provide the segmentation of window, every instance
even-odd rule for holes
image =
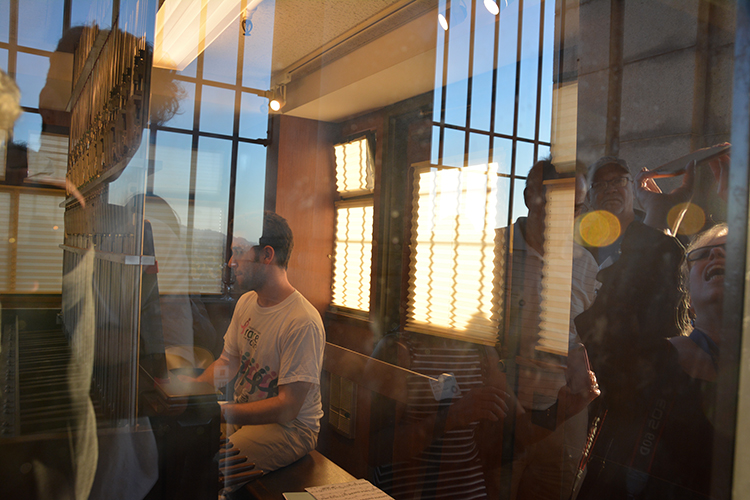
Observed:
[[[338,194],[340,198],[336,203],[336,226],[334,248],[332,305],[358,311],[368,312],[370,308],[370,295],[372,251],[374,175],[371,144],[367,137],[361,137],[352,141],[334,146],[336,162],[336,181]]]

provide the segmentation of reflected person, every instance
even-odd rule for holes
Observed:
[[[293,246],[293,235],[285,219],[275,213],[265,212],[262,236],[255,245],[236,239],[230,264],[235,268],[237,286],[246,292],[240,298],[225,336],[223,352],[196,380],[221,386],[236,375],[234,387],[234,402],[222,405],[222,416],[226,424],[226,434],[232,445],[256,464],[256,468],[268,472],[292,463],[315,448],[320,427],[319,421],[323,414],[319,387],[325,343],[325,332],[319,312],[288,282],[287,269]]]
[[[547,217],[548,203],[546,182],[563,177],[550,160],[541,160],[532,167],[527,177],[524,198],[529,216],[519,218],[513,226],[513,251],[510,296],[510,319],[505,346],[519,345],[516,353],[506,347],[502,348],[504,359],[519,356],[518,399],[528,416],[517,421],[516,438],[512,476],[512,498],[525,499],[569,498],[587,434],[587,403],[599,394],[595,380],[587,367],[586,355],[572,320],[592,304],[595,296],[597,265],[591,254],[578,244],[573,243],[570,301],[570,324],[566,340],[568,344],[567,370],[544,369],[543,361],[553,361],[537,349],[541,343],[541,322]],[[579,213],[586,195],[583,168],[580,164],[575,175],[575,210]],[[507,228],[499,234],[507,239]]]
[[[695,237],[686,254],[680,242],[668,233],[667,213],[691,192],[695,167],[693,163],[688,168],[681,186],[668,194],[661,193],[653,182],[652,173],[642,171],[636,179],[640,201],[646,209],[645,224],[635,221],[623,235],[621,259],[601,273],[603,285],[593,306],[575,321],[590,353],[592,365],[602,386],[603,402],[607,412],[593,450],[579,498],[584,500],[603,498],[662,498],[705,499],[710,495],[711,458],[716,439],[725,439],[713,426],[712,419],[715,396],[724,285],[726,226],[715,227]],[[687,317],[692,315],[694,327],[688,326]]]

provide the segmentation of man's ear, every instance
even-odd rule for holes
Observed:
[[[273,263],[275,255],[275,250],[269,245],[267,245],[261,249],[260,261],[265,264],[269,264]]]

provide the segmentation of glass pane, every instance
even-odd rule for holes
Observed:
[[[234,102],[235,92],[226,89],[205,85],[202,87],[201,102],[200,131],[209,132],[228,135],[232,135],[233,130]]]
[[[512,140],[499,138],[495,138],[493,144],[493,161],[498,163],[498,172],[502,174],[511,175],[512,153]]]
[[[489,136],[478,134],[470,134],[469,150],[468,157],[468,165],[477,165],[489,162],[490,147],[489,146],[490,141]]]
[[[8,69],[8,51],[5,49],[0,49],[0,69],[1,69],[7,73]]]
[[[437,36],[435,46],[436,55],[435,68],[433,106],[433,120],[437,122],[441,120],[443,104],[442,102],[443,96],[443,78],[445,43],[445,31],[438,21],[436,30]],[[440,0],[438,10],[439,14],[445,18],[446,12],[446,0]]]
[[[35,151],[39,150],[41,142],[40,140],[42,125],[42,119],[40,115],[36,113],[23,112],[15,123],[13,134],[13,142],[17,144],[22,144]]]
[[[446,123],[461,126],[466,125],[466,111],[468,84],[469,39],[471,23],[470,14],[470,9],[464,2],[452,3],[449,22],[448,60],[446,94]]]
[[[479,6],[476,10],[476,24],[473,43],[474,51],[472,82],[472,97],[471,120],[470,126],[474,129],[490,131],[490,113],[492,106],[492,86],[495,43],[495,16],[489,13],[486,8]]]
[[[112,11],[112,2],[104,0],[72,0],[71,13],[71,27],[96,24],[103,29],[107,29],[111,27]]]
[[[204,57],[203,76],[204,80],[211,80],[231,84],[235,84],[236,80],[237,66],[237,56],[239,29],[235,29],[240,20],[236,20],[215,40],[204,50]]]
[[[24,0],[19,2],[18,41],[19,45],[49,51],[54,51],[62,34],[62,27],[64,0]]]
[[[516,59],[518,40],[518,7],[519,3],[516,1],[511,3],[501,14],[500,23],[500,34],[499,45],[503,49],[498,51],[497,69],[498,75],[496,94],[495,121],[495,132],[502,134],[512,135],[514,125],[516,86]]]
[[[266,139],[268,128],[268,99],[254,94],[243,92],[242,97],[240,120],[240,136],[245,138],[258,139]]]
[[[444,142],[442,164],[447,166],[462,167],[464,166],[465,158],[465,141],[466,135],[463,131],[446,128],[444,132]]]
[[[525,142],[519,141],[516,144],[516,152],[515,175],[518,176],[526,176],[534,163],[534,144]]]
[[[522,36],[522,44],[519,89],[518,118],[518,136],[533,139],[535,134],[536,118],[537,107],[536,106],[538,83],[539,59],[539,33],[540,11],[540,0],[524,1]]]
[[[540,109],[539,141],[550,141],[552,110],[553,78],[554,40],[555,6],[554,2],[545,0],[544,5],[544,34],[542,60],[542,69]]]
[[[5,42],[6,44],[9,40],[9,31],[10,9],[10,0],[0,0],[0,42]]]
[[[497,211],[495,225],[496,228],[508,227],[513,221],[509,219],[510,211],[511,178],[499,176],[497,179],[497,186],[498,198],[496,207]]]
[[[251,18],[253,27],[249,36],[243,36],[244,50],[242,73],[242,86],[264,90],[269,90],[271,78],[272,49],[273,31],[276,1],[272,0],[265,0],[257,6]]]
[[[174,211],[181,226],[186,230],[189,219],[190,171],[192,152],[192,137],[188,135],[159,131],[156,138],[153,185],[153,194],[162,198],[169,204]]]
[[[48,57],[20,52],[17,55],[17,67],[16,82],[21,92],[21,105],[35,108],[39,108],[39,95],[45,83],[50,65]]]
[[[183,129],[189,131],[193,131],[195,98],[195,84],[190,82],[175,80],[175,82],[181,89],[179,104],[179,108],[173,117],[161,125],[168,127]],[[159,89],[154,88],[152,92],[159,92]]]
[[[237,176],[236,181],[238,186],[243,186],[241,196],[235,197],[235,205],[233,233],[235,237],[240,237],[252,242],[260,239],[262,228],[262,217],[264,208],[265,192],[266,158],[266,146],[246,143],[239,143],[238,150]]]
[[[195,191],[195,200],[193,210],[193,231],[190,255],[193,284],[194,290],[206,293],[218,293],[221,289],[221,273],[224,262],[224,254],[226,243],[229,179],[231,155],[231,141],[209,138],[201,138],[199,142]]]
[[[525,179],[514,178],[513,183],[513,194],[512,217],[513,221],[516,223],[519,217],[526,217],[528,214],[528,209],[525,203],[524,197]]]

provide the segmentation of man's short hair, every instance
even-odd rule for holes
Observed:
[[[537,182],[535,179],[541,170],[541,181],[561,178],[561,174],[557,171],[556,167],[548,157],[537,161],[529,171],[526,178],[525,187],[528,188],[532,182]]]
[[[274,212],[267,211],[264,213],[263,228],[263,232],[259,242],[260,247],[270,246],[274,249],[276,264],[282,268],[287,269],[291,254],[294,244],[292,232],[286,220],[282,217]]]
[[[593,184],[596,172],[602,168],[609,165],[614,165],[618,166],[626,172],[630,176],[630,171],[625,160],[612,156],[604,156],[591,165],[588,172],[587,180],[589,187]]]

